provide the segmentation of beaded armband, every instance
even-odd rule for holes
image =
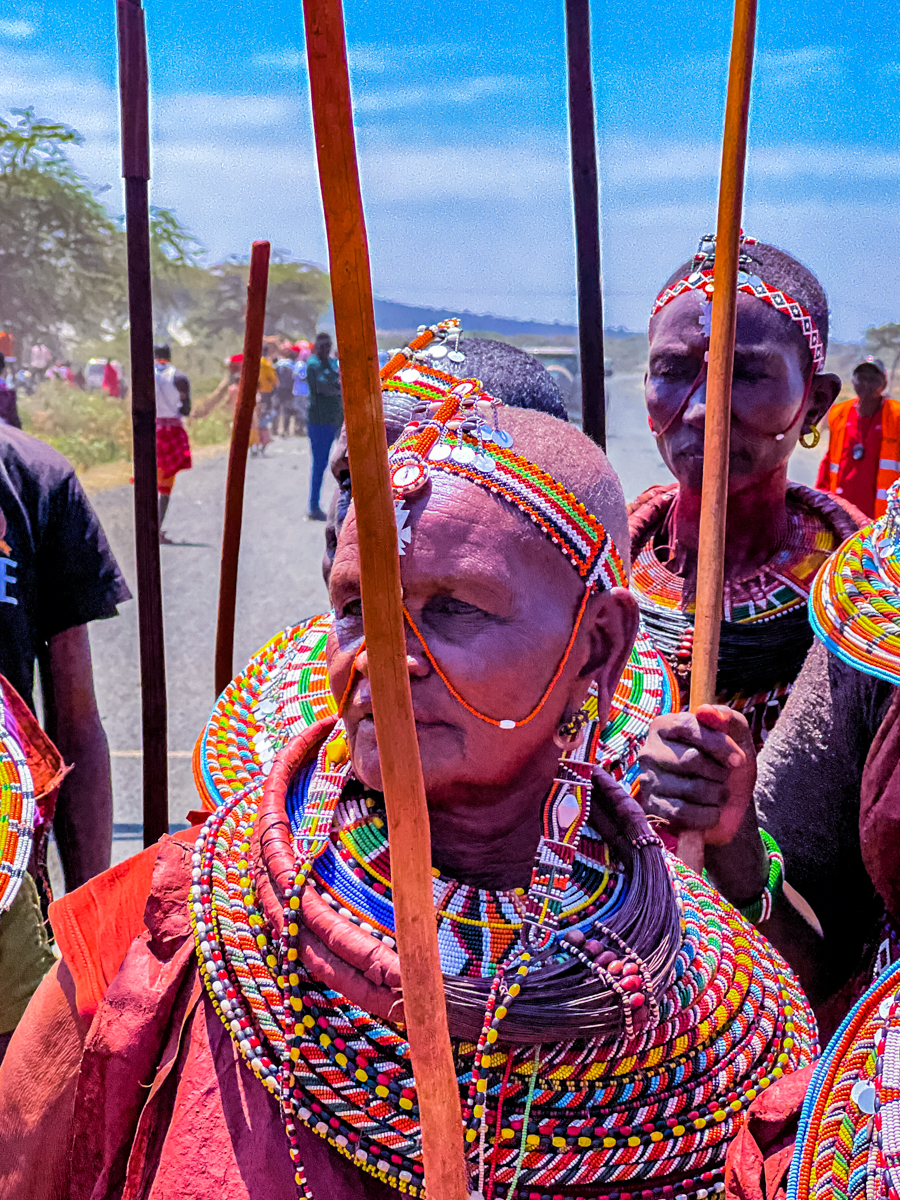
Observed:
[[[771,915],[774,903],[783,888],[784,878],[784,860],[781,850],[774,838],[766,831],[760,829],[760,836],[769,859],[769,872],[767,882],[760,896],[750,903],[737,909],[752,924],[759,924],[767,920]]]

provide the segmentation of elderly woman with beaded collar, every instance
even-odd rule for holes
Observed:
[[[704,1197],[721,1190],[724,1152],[750,1101],[773,1080],[808,1063],[816,1053],[815,1023],[795,976],[773,948],[707,884],[667,855],[623,785],[634,783],[636,750],[650,718],[666,706],[669,679],[637,628],[637,605],[627,589],[627,527],[621,490],[600,451],[575,430],[543,414],[507,410],[432,365],[418,362],[384,386],[414,389],[422,409],[391,452],[408,629],[407,658],[431,822],[436,917],[448,1011],[460,1089],[471,1194],[487,1200]],[[203,827],[169,839],[59,902],[52,918],[63,956],[21,1023],[0,1076],[0,1196],[285,1200],[296,1195],[336,1200],[424,1194],[415,1084],[404,1034],[391,898],[391,864],[361,622],[358,551],[352,507],[339,540],[330,587],[335,612],[275,638],[223,695],[199,747],[195,775],[212,811]],[[796,928],[781,899],[770,927]],[[740,764],[746,751],[732,740],[728,753]]]

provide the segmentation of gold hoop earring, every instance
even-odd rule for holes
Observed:
[[[798,440],[801,446],[807,449],[813,449],[818,446],[821,439],[821,434],[817,425],[813,425],[810,431],[806,434],[801,434]],[[811,439],[810,442],[806,440],[807,437]]]

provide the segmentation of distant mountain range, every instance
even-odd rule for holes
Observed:
[[[544,323],[533,321],[523,321],[486,314],[475,314],[465,310],[418,307],[376,298],[374,304],[376,325],[379,330],[389,330],[406,331],[422,325],[430,325],[451,317],[459,317],[462,321],[464,330],[498,333],[506,335],[532,335],[541,337],[572,336],[577,334],[577,326],[558,323]]]

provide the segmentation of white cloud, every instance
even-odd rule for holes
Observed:
[[[790,50],[778,50],[758,51],[755,63],[761,82],[768,84],[789,82],[792,86],[830,76],[839,69],[845,56],[844,48],[822,45],[812,45]]]
[[[12,40],[26,40],[32,37],[36,31],[36,27],[30,22],[26,20],[0,19],[0,37]]]

